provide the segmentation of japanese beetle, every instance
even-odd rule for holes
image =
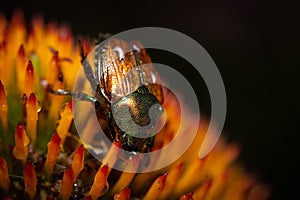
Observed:
[[[163,112],[162,104],[163,100],[163,94],[161,86],[158,84],[160,79],[158,73],[151,64],[151,59],[143,47],[139,42],[135,41],[129,44],[122,40],[116,39],[111,39],[104,43],[96,46],[93,57],[93,61],[94,71],[90,62],[85,56],[82,49],[82,64],[86,78],[94,92],[92,96],[79,92],[74,92],[63,90],[55,91],[49,86],[49,92],[60,95],[71,95],[76,98],[94,103],[97,117],[99,121],[106,122],[106,125],[100,124],[105,127],[105,134],[112,142],[116,140],[120,141],[123,149],[127,151],[140,152],[147,151],[151,148],[153,139],[152,134],[160,116]]]

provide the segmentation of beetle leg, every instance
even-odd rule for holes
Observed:
[[[80,92],[74,92],[67,90],[57,89],[59,90],[54,90],[52,87],[52,85],[48,85],[48,91],[53,94],[58,95],[67,96],[71,96],[73,97],[84,101],[88,101],[92,103],[95,103],[97,100],[93,97],[87,94]]]
[[[84,70],[84,72],[91,86],[92,90],[93,90],[97,87],[98,83],[98,81],[95,76],[91,66],[87,60],[86,61],[86,57],[88,56],[84,55],[84,52],[82,44],[79,46],[81,46],[80,48],[81,62],[83,66]]]
[[[146,152],[150,152],[152,147],[153,147],[154,140],[154,136],[150,137],[149,137],[146,142]]]

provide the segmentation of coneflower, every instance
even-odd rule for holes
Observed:
[[[213,150],[203,159],[199,159],[198,153],[209,123],[201,122],[197,135],[189,149],[176,161],[163,169],[146,173],[138,173],[120,172],[109,167],[93,158],[82,143],[73,126],[73,108],[71,97],[54,95],[48,92],[48,85],[52,85],[53,89],[72,89],[76,74],[81,65],[80,51],[83,45],[84,52],[90,51],[94,45],[87,39],[82,40],[80,44],[72,37],[69,27],[54,23],[44,24],[42,18],[34,18],[28,31],[23,20],[22,12],[16,12],[9,23],[5,17],[0,17],[0,150],[0,197],[4,199],[17,199],[21,198],[40,199],[175,199],[268,199],[269,191],[267,187],[259,183],[251,176],[246,174],[242,166],[236,162],[239,150],[236,144],[228,144],[221,138]],[[168,114],[167,124],[155,138],[152,151],[160,148],[172,140],[180,120],[176,116],[177,101],[171,93],[165,92],[163,107]],[[128,164],[130,169],[138,169],[140,162],[138,153]],[[106,154],[107,159],[118,153],[111,150]],[[147,164],[152,165],[159,161],[159,157],[155,160],[149,160]],[[120,142],[116,141],[112,144],[121,147]],[[189,127],[184,130],[188,133]],[[162,150],[162,154],[168,154]]]

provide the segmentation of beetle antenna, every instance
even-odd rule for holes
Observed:
[[[86,58],[84,50],[83,43],[79,38],[78,41],[80,49],[81,62],[82,64],[85,59]]]

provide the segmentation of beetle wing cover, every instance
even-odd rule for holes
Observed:
[[[149,90],[152,94],[156,96],[159,102],[162,102],[162,90],[160,84],[160,78],[157,72],[153,66],[150,57],[146,51],[140,43],[135,41],[130,45],[126,42],[122,40],[116,39],[112,39],[107,42],[104,46],[100,47],[98,59],[96,62],[96,67],[98,67],[99,74],[100,80],[100,87],[104,96],[105,96],[108,101],[114,102],[124,97],[137,90],[140,86],[145,85]],[[137,59],[134,54],[134,50],[136,51]]]

